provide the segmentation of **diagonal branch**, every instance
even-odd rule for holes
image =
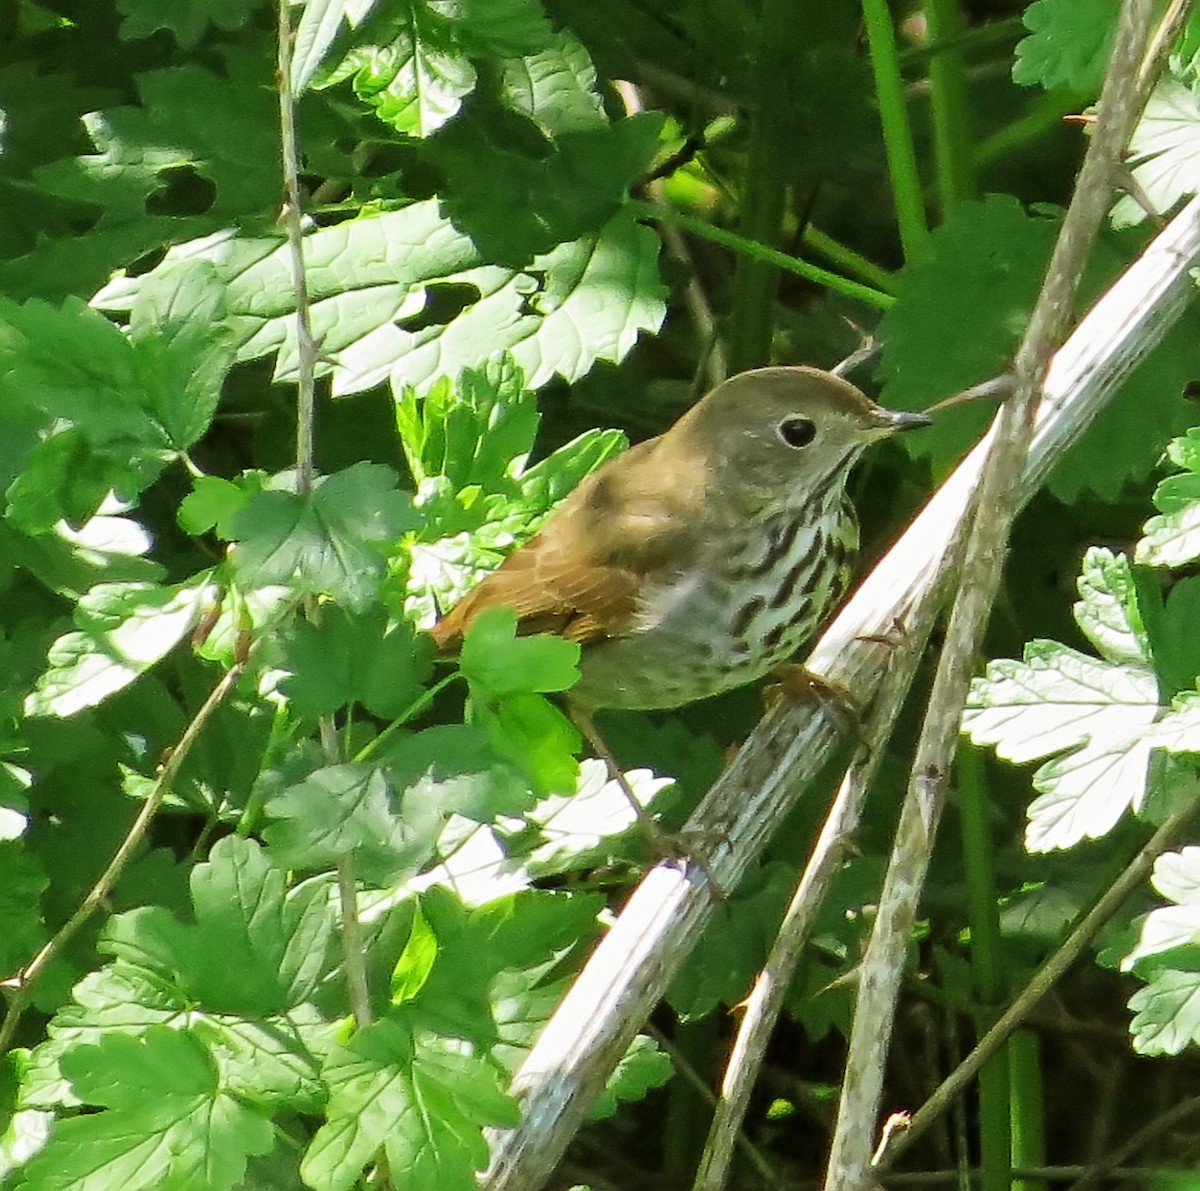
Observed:
[[[484,1184],[492,1191],[533,1191],[548,1177],[600,1088],[665,991],[715,909],[711,886],[703,873],[662,864],[647,874],[547,1025],[513,1083],[524,1110],[520,1125],[493,1135],[494,1159]],[[1192,293],[1189,271],[1200,259],[1200,201],[1189,203],[1094,307],[1055,356],[1047,375],[1018,499],[1025,502],[1137,364],[1182,313]],[[860,587],[816,645],[807,667],[848,692],[863,706],[871,703],[891,649],[877,638],[894,631],[897,620],[915,637],[926,633],[942,594],[945,560],[978,477],[993,431],[962,463]],[[781,703],[769,713],[693,815],[686,829],[723,840],[706,859],[721,888],[732,889],[837,746],[838,726],[818,709]]]

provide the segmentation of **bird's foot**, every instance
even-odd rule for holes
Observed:
[[[862,718],[860,708],[853,695],[846,689],[796,663],[784,663],[773,671],[774,682],[765,688],[764,697],[769,708],[782,698],[803,704],[815,705],[832,720],[839,730],[856,734],[860,732]]]

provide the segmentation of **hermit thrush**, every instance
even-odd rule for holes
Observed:
[[[455,649],[472,621],[486,606],[509,606],[518,613],[520,632],[555,632],[581,645],[581,678],[568,696],[578,710],[670,708],[746,684],[782,663],[809,638],[846,590],[858,541],[857,519],[844,487],[851,468],[867,444],[901,430],[929,424],[926,415],[884,410],[847,382],[829,373],[806,367],[770,367],[739,374],[712,390],[661,436],[639,444],[598,470],[567,497],[537,534],[463,599],[432,631],[442,649]]]

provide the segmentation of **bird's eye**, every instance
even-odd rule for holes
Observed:
[[[777,432],[781,440],[791,448],[801,448],[811,443],[816,436],[816,428],[813,422],[805,418],[799,417],[787,417],[777,425]]]

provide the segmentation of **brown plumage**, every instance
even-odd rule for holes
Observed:
[[[549,518],[542,530],[485,579],[435,626],[432,633],[442,650],[456,650],[474,618],[487,606],[511,606],[519,617],[519,632],[554,632],[582,645],[581,680],[570,696],[582,707],[669,707],[748,682],[788,656],[814,629],[845,588],[858,529],[843,488],[851,466],[868,442],[929,419],[885,411],[844,380],[814,369],[776,367],[740,374],[714,389],[662,435],[634,447],[583,481]]]

